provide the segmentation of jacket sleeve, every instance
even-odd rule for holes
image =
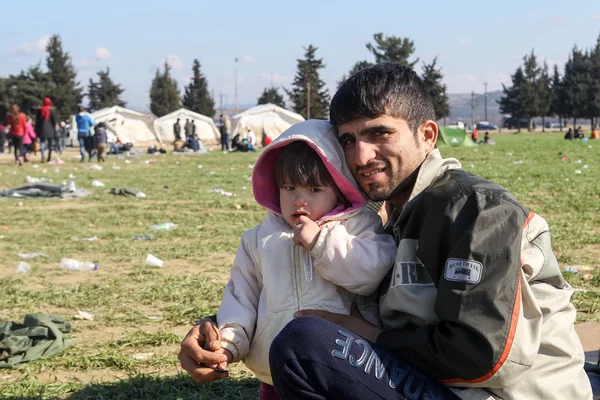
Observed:
[[[396,251],[396,246],[392,236],[384,233],[380,217],[372,212],[365,211],[339,224],[325,224],[321,229],[317,242],[311,251],[315,268],[323,278],[353,293],[361,295],[370,295],[378,288],[382,280],[393,265]]]
[[[39,136],[40,135],[43,124],[43,118],[42,118],[40,110],[38,110],[36,114],[35,124],[34,126],[34,130],[37,136]]]
[[[423,226],[430,229],[421,229],[417,257],[428,271],[437,287],[434,310],[439,322],[423,326],[410,323],[400,329],[385,331],[377,338],[377,344],[445,383],[460,386],[506,387],[514,383],[533,363],[540,345],[540,329],[517,335],[517,323],[523,312],[521,304],[522,294],[522,283],[521,256],[522,230],[528,223],[528,214],[523,208],[507,199],[474,192],[458,200],[447,209],[431,207],[423,219]],[[531,350],[524,354],[510,353],[516,341],[524,337],[527,343],[520,343]],[[520,329],[530,329],[524,323]]]
[[[233,361],[238,361],[248,354],[256,323],[258,306],[262,284],[262,275],[258,272],[256,264],[251,255],[252,245],[249,240],[253,230],[245,233],[239,245],[233,265],[230,271],[230,279],[225,288],[222,301],[217,316],[218,324],[222,339],[222,346],[230,351],[233,356]]]

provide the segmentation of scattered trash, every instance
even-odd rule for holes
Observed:
[[[92,321],[94,320],[94,316],[92,314],[85,312],[81,311],[77,311],[77,314],[73,316],[74,319],[81,320],[85,320]]]
[[[237,209],[241,209],[241,205],[238,204],[234,204],[234,208]]]
[[[168,185],[164,185],[163,188],[164,189],[169,189],[169,186]]]
[[[42,174],[46,174],[47,173],[47,169],[43,169],[42,172]]]
[[[18,207],[21,207],[25,204],[21,201],[19,201],[17,204]]]
[[[568,182],[569,180],[569,178],[566,178],[565,181]]]
[[[131,161],[129,160],[125,160],[125,164],[131,164]]]
[[[583,165],[583,169],[588,169],[589,167],[587,164],[585,165]]]
[[[138,353],[133,355],[132,354],[132,358],[137,360],[144,361],[149,359],[153,357],[154,355],[154,353]]]
[[[159,321],[157,320],[161,320],[164,318],[161,316],[149,316],[144,314],[144,317],[148,318],[146,319],[154,320]]]
[[[148,228],[148,229],[153,230],[167,230],[174,229],[178,226],[177,225],[171,222],[160,223],[162,224],[150,225]]]
[[[215,174],[215,171],[210,171],[210,174],[213,175]]]
[[[103,167],[97,164],[91,164],[89,167],[89,169],[93,170],[97,170],[99,171],[103,170]]]
[[[142,198],[146,198],[147,196],[142,192],[135,188],[112,188],[110,192],[112,194],[116,195],[129,196],[133,196]]]
[[[565,156],[564,156],[560,159],[563,161],[567,161],[569,159]]]
[[[564,272],[569,272],[577,274],[581,271],[589,271],[593,270],[593,268],[589,266],[583,265],[567,265],[561,269]]]
[[[471,168],[475,168],[475,165],[474,164],[470,164],[469,167]]]
[[[513,164],[521,164],[524,162],[521,160],[516,160],[518,161],[514,161]]]
[[[37,169],[38,167],[39,169],[39,165],[35,164],[34,166],[33,164],[33,168]]]
[[[118,166],[113,166],[112,169],[115,170],[119,170],[122,169]]]
[[[582,174],[582,171],[580,170],[575,170],[575,174]]]
[[[70,179],[69,184],[68,191],[71,193],[73,193],[77,191],[76,185],[75,182],[75,177],[72,175],[70,175],[69,178]]]
[[[236,196],[231,192],[227,192],[222,189],[217,189],[213,188],[209,190],[211,191],[209,192],[214,193],[218,193],[226,197],[231,197]]]
[[[57,168],[53,171],[56,173],[60,173],[60,169]]]
[[[45,258],[49,256],[43,253],[19,253],[18,255],[20,259],[25,260],[31,260],[39,257],[43,257]]]
[[[197,167],[200,169],[204,168],[203,167],[203,166],[199,164]]]
[[[589,273],[585,274],[581,277],[585,280],[589,280],[593,279],[593,275]]]
[[[81,241],[93,242],[97,240],[98,238],[96,236],[92,236],[94,237],[84,238],[72,237],[71,240],[76,242]]]
[[[98,269],[98,264],[92,263],[88,261],[81,262],[81,261],[66,258],[62,258],[60,268],[69,270],[74,271],[80,270],[83,271],[92,271]]]
[[[243,190],[247,190],[247,187],[246,186],[242,186],[241,189]]]
[[[91,185],[94,187],[103,187],[106,185],[100,181],[96,180],[95,180],[93,181],[92,181]]]
[[[154,238],[152,236],[148,235],[137,235],[132,238],[132,240],[137,241],[150,241]]]
[[[66,163],[61,159],[57,159],[55,160],[49,161],[48,164],[55,165],[61,165]],[[78,156],[77,158],[79,158]]]
[[[513,153],[511,152],[506,153],[507,156],[513,156]]]
[[[248,168],[253,169],[254,168],[254,164],[250,164],[249,163]]]
[[[14,271],[16,273],[26,273],[31,269],[29,265],[28,264],[24,262],[20,262],[17,266]]]
[[[38,178],[29,176],[26,176],[26,181],[31,184],[44,183],[53,182],[53,180],[45,177]]]
[[[581,160],[577,160],[576,163],[580,164],[583,162]]]
[[[163,267],[164,261],[159,259],[156,257],[150,254],[148,254],[145,262],[147,266],[156,267]]]

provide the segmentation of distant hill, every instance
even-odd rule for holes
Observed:
[[[471,93],[448,93],[451,115],[447,119],[447,123],[454,122],[460,120],[469,123],[471,122]],[[497,102],[502,96],[502,91],[494,91],[492,92],[488,92],[487,99],[488,120],[494,124],[500,124],[502,116],[499,110],[499,106]],[[484,110],[485,98],[484,94],[475,94],[475,121],[485,120],[485,114]]]

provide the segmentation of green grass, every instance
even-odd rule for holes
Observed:
[[[0,199],[0,254],[0,320],[21,320],[26,313],[40,311],[70,318],[79,310],[93,313],[95,321],[72,321],[74,345],[60,355],[30,363],[20,370],[0,370],[0,397],[10,399],[257,399],[258,383],[250,372],[241,366],[232,366],[231,379],[208,385],[198,386],[180,370],[176,356],[179,343],[193,322],[216,311],[241,234],[261,220],[265,212],[253,200],[248,166],[255,163],[257,154],[226,154],[215,152],[203,156],[146,155],[130,158],[131,164],[111,156],[102,171],[89,170],[87,163],[81,164],[66,157],[67,164],[14,167],[7,156],[0,158],[0,186],[11,187],[24,184],[26,176],[47,176],[59,183],[74,173],[78,187],[94,191],[90,197],[73,201],[45,199],[34,200]],[[560,134],[491,135],[498,145],[469,148],[440,148],[444,157],[457,157],[466,169],[506,187],[529,208],[546,219],[550,225],[555,253],[561,265],[573,264],[595,266],[590,278],[565,272],[566,279],[578,290],[573,297],[580,321],[599,320],[600,302],[600,142],[564,142]],[[72,272],[59,270],[62,256],[97,262],[101,268],[93,272]],[[19,261],[18,252],[44,252],[49,258],[29,260],[32,269],[27,275],[15,275],[12,271]],[[148,195],[147,199],[129,199],[108,194],[111,187],[136,187]],[[165,260],[165,268],[155,269],[143,266],[147,253]],[[179,227],[168,231],[148,231],[147,226],[167,221],[175,222]],[[212,187],[237,194],[230,198],[211,192]],[[74,242],[71,237],[99,237],[95,242]],[[154,236],[152,241],[132,241],[134,235]],[[91,188],[94,178],[105,182],[106,188]],[[112,170],[112,164],[120,166],[122,170]],[[562,162],[559,152],[569,158]],[[143,163],[154,158],[156,163]]]

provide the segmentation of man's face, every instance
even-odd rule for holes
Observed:
[[[347,164],[356,180],[361,186],[372,201],[392,200],[400,194],[412,190],[416,176],[416,171],[435,144],[435,137],[432,144],[430,139],[419,130],[416,138],[405,120],[383,115],[375,119],[363,118],[337,126],[339,140],[344,150]]]

